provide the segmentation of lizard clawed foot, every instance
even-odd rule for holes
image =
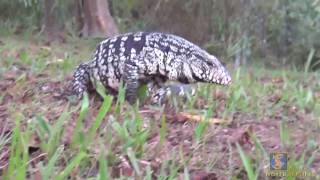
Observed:
[[[166,99],[167,99],[170,97],[180,97],[187,98],[188,95],[194,96],[195,94],[195,89],[194,87],[190,85],[178,84],[174,84],[172,85],[168,85],[163,87],[159,89],[152,95],[151,99],[151,103],[160,105],[164,103]]]

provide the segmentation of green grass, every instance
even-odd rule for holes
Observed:
[[[318,133],[320,128],[320,95],[319,72],[309,72],[309,65],[301,72],[289,69],[271,69],[255,66],[244,68],[232,69],[233,84],[229,87],[222,87],[213,85],[199,84],[196,96],[187,98],[187,102],[173,98],[166,107],[156,107],[145,104],[143,90],[139,93],[142,99],[139,105],[130,106],[124,99],[125,90],[122,86],[117,97],[108,96],[102,86],[98,92],[103,100],[86,94],[79,105],[71,105],[58,95],[68,83],[67,81],[76,65],[90,58],[95,43],[85,40],[70,39],[66,44],[57,44],[47,47],[38,38],[27,41],[19,37],[3,38],[4,45],[0,46],[0,87],[5,87],[0,96],[0,115],[4,118],[1,122],[4,128],[0,133],[0,155],[1,179],[34,179],[38,174],[43,179],[65,179],[69,177],[83,179],[192,179],[196,172],[203,172],[223,178],[234,179],[268,179],[264,173],[269,167],[269,152],[287,152],[290,158],[289,165],[298,170],[303,169],[314,170],[320,167],[320,158]],[[179,120],[179,112],[192,113],[202,116],[205,120],[199,123],[191,121]],[[206,121],[211,118],[230,120],[228,124],[212,125]],[[31,146],[37,150],[31,154]],[[309,57],[313,55],[311,50]]]
[[[240,155],[240,157],[244,166],[245,169],[248,176],[248,179],[251,180],[255,180],[257,179],[259,174],[258,172],[254,172],[254,170],[251,160],[244,152],[239,144],[237,144],[237,148]]]
[[[27,151],[27,144],[29,136],[30,131],[22,132],[20,130],[21,117],[20,115],[16,115],[16,119],[15,121],[16,125],[14,129],[13,129],[11,145],[9,161],[8,163],[9,163],[7,170],[4,174],[4,178],[7,179],[15,178],[18,179],[22,179],[27,176],[26,175],[27,169],[27,164],[29,157],[29,155]]]

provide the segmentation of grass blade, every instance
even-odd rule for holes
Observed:
[[[41,128],[41,130],[44,130],[46,134],[47,133],[50,137],[51,133],[51,129],[52,129],[50,125],[50,124],[47,123],[43,117],[39,116],[36,118],[36,119]]]
[[[117,118],[119,117],[122,110],[123,105],[125,100],[125,87],[123,85],[123,81],[121,81],[119,87],[117,101],[115,109],[115,113]]]
[[[102,105],[101,106],[98,114],[93,124],[89,130],[88,135],[87,142],[88,146],[90,142],[92,142],[93,139],[96,134],[96,133],[102,122],[106,114],[109,110],[111,106],[112,102],[112,96],[106,96],[104,100]]]
[[[14,128],[12,136],[11,146],[9,160],[9,164],[8,168],[4,173],[4,179],[25,179],[26,175],[27,168],[27,164],[29,157],[28,150],[26,142],[28,142],[29,136],[28,130],[27,128],[27,132],[22,133],[20,128],[22,116],[18,114],[17,113],[15,121],[16,125]]]
[[[306,64],[305,65],[305,71],[304,69],[305,73],[305,74],[309,72],[311,64],[313,58],[315,53],[315,49],[313,48],[312,48],[309,53]]]
[[[240,157],[247,173],[248,177],[249,180],[256,180],[258,176],[258,174],[255,175],[251,162],[250,158],[246,155],[239,144],[237,142],[237,148],[240,155]]]
[[[279,131],[280,135],[281,144],[284,148],[287,145],[291,144],[290,143],[289,129],[285,123],[286,122],[280,122],[280,133]]]
[[[20,134],[20,140],[21,146],[20,148],[22,149],[21,153],[22,156],[20,160],[20,167],[16,169],[16,173],[17,173],[16,179],[25,179],[27,176],[27,171],[29,156],[29,141],[31,133],[31,130],[29,126],[28,126],[26,131],[21,133]]]
[[[107,164],[108,164],[104,156],[102,154],[99,159],[99,180],[107,180],[109,179],[108,174],[108,168]]]
[[[103,99],[105,99],[107,95],[106,94],[106,90],[102,83],[99,81],[96,83],[97,88],[96,86],[96,90],[101,97],[103,97]]]
[[[213,111],[213,107],[211,108],[207,111],[207,112],[204,120],[199,123],[195,129],[195,137],[197,142],[199,142],[205,131],[209,124],[209,120],[208,122],[209,119],[212,115]]]
[[[89,106],[89,100],[87,92],[86,94],[85,92],[83,97],[81,109],[79,115],[79,116],[76,122],[76,126],[74,130],[74,132],[72,136],[72,144],[74,147],[77,143],[78,145],[79,137],[79,133],[81,132],[82,126],[82,122],[85,117],[86,113],[87,114]]]
[[[184,180],[190,180],[190,176],[189,171],[187,167],[185,167],[184,170]]]
[[[82,159],[86,157],[86,153],[82,152],[80,152],[70,161],[72,162],[68,163],[67,167],[57,176],[57,180],[61,180],[66,178],[71,172],[75,167],[79,166],[80,163]]]
[[[146,168],[146,174],[145,179],[148,180],[152,180],[152,174],[153,172],[149,164],[148,164]]]
[[[166,119],[165,115],[163,115],[161,120],[160,135],[160,139],[158,144],[157,145],[156,152],[159,153],[163,144],[167,133],[165,132],[167,132],[167,128]]]
[[[69,115],[68,108],[66,108],[57,121],[54,125],[52,129],[52,132],[50,137],[48,141],[48,147],[47,151],[49,158],[53,154],[58,147],[59,145],[60,140],[63,130],[63,126],[67,119]]]
[[[134,169],[138,176],[142,175],[141,174],[140,168],[139,167],[137,158],[136,158],[134,153],[131,148],[128,148],[127,153],[127,154],[132,165]]]
[[[262,152],[263,156],[267,157],[268,155],[267,151],[266,151],[261,142],[255,134],[251,134],[251,137],[256,147],[256,149],[258,149]]]
[[[42,178],[44,179],[48,179],[52,178],[52,176],[54,172],[54,168],[55,164],[62,153],[64,149],[64,147],[62,146],[58,148],[57,149],[49,161],[47,166],[46,167],[42,167],[41,170]]]
[[[112,127],[117,133],[120,137],[121,139],[125,141],[130,137],[128,132],[126,128],[126,127],[121,126],[119,122],[115,121],[114,121],[111,126],[112,126]]]

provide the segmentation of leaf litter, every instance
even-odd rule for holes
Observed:
[[[234,144],[239,143],[254,161],[258,156],[252,136],[256,136],[268,153],[286,150],[291,154],[299,157],[305,152],[310,155],[319,147],[320,138],[319,127],[314,126],[315,117],[293,104],[285,103],[275,110],[275,113],[269,116],[260,116],[254,113],[242,112],[240,108],[230,112],[227,119],[220,113],[225,111],[228,99],[228,94],[220,89],[213,91],[213,99],[219,104],[214,111],[214,115],[208,118],[209,126],[205,129],[201,143],[196,140],[194,134],[195,129],[205,118],[201,113],[179,112],[173,109],[166,111],[162,115],[161,111],[146,105],[139,108],[146,130],[150,124],[145,123],[152,120],[156,128],[161,128],[161,116],[166,115],[167,126],[165,138],[160,150],[156,152],[157,145],[160,140],[160,131],[153,128],[145,145],[145,149],[142,158],[137,160],[139,167],[145,172],[147,168],[151,167],[154,178],[160,173],[162,165],[167,162],[174,162],[178,164],[177,175],[183,178],[185,160],[179,154],[188,159],[187,166],[192,179],[225,179],[230,173],[230,169],[235,173],[237,169],[242,168],[241,161]],[[43,115],[48,122],[53,124],[67,106],[67,101],[64,94],[71,76],[58,81],[51,77],[49,72],[42,72],[38,75],[27,72],[28,67],[19,66],[6,70],[0,78],[1,101],[0,106],[0,134],[10,134],[14,124],[12,115],[13,111],[21,113],[28,119],[32,119],[39,115]],[[136,177],[137,175],[130,160],[120,153],[119,147],[113,147],[119,161],[111,166],[111,174],[115,177],[122,175],[129,177]],[[42,152],[38,137],[33,134],[29,143],[30,153],[30,163],[35,167],[42,161],[46,160],[46,154]],[[68,147],[75,127],[75,122],[79,114],[74,106],[70,121],[64,124],[65,131],[60,143]],[[84,132],[88,131],[96,116],[101,102],[99,98],[93,97],[90,101],[89,111],[84,121]],[[283,148],[279,136],[280,124],[284,120],[291,133],[291,145]],[[0,149],[0,174],[6,166],[10,151],[10,143],[6,142]],[[273,77],[265,76],[260,79],[262,83],[272,85],[282,91],[285,80],[281,77]],[[267,97],[263,103],[267,105],[271,103],[278,104],[282,98],[282,94],[278,93]],[[198,110],[205,108],[208,101],[200,96],[196,101],[194,107]],[[320,169],[320,154],[319,150],[310,168],[314,170]],[[114,113],[113,107],[104,119],[100,129],[107,128],[109,119]],[[2,51],[2,56],[7,57],[18,53]],[[17,83],[22,74],[26,74],[22,84]],[[315,139],[315,145],[311,147],[309,138]],[[317,90],[314,97],[319,103],[319,94]],[[35,177],[39,176],[39,171],[35,172]],[[129,109],[127,103],[123,109]],[[27,122],[23,122],[23,127],[27,126]],[[294,121],[286,121],[283,115],[288,119]],[[57,61],[49,61],[55,64]],[[94,148],[99,149],[98,144]],[[49,55],[53,53],[51,49]],[[119,121],[123,121],[122,116]]]

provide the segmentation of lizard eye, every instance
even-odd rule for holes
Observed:
[[[213,63],[209,61],[206,63],[210,66],[213,66]]]

